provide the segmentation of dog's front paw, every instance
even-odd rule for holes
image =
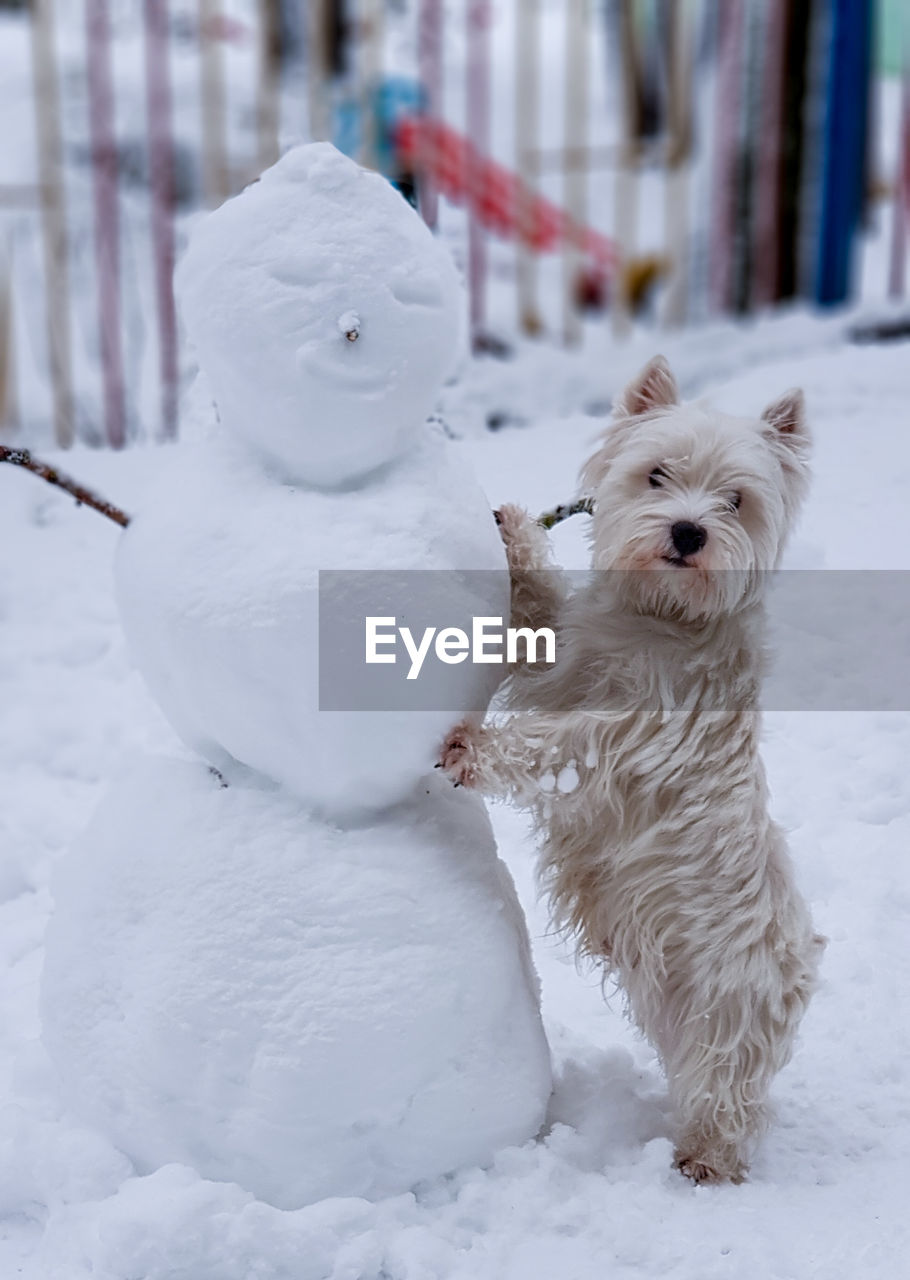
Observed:
[[[549,540],[543,527],[523,508],[515,504],[503,504],[495,513],[501,537],[506,549],[509,568],[513,573],[518,572],[551,568]]]
[[[463,721],[449,733],[443,745],[438,766],[442,768],[456,786],[472,787],[476,784],[478,763],[478,747],[481,730],[469,721]]]

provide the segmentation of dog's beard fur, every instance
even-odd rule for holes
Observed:
[[[808,441],[800,392],[781,397],[758,421],[728,417],[700,405],[680,406],[669,368],[658,357],[629,388],[616,406],[616,422],[583,470],[583,484],[594,499],[591,581],[566,601],[552,582],[545,536],[515,508],[503,510],[501,525],[515,577],[513,625],[557,625],[557,662],[551,669],[517,669],[506,691],[509,716],[502,724],[458,726],[446,744],[442,762],[455,779],[494,794],[510,794],[533,811],[542,839],[542,873],[557,923],[577,938],[580,952],[601,960],[625,991],[633,1017],[661,1054],[678,1118],[678,1165],[695,1180],[743,1177],[751,1141],[762,1127],[770,1080],[790,1056],[797,1027],[813,988],[820,944],[795,885],[783,835],[768,816],[765,778],[758,752],[758,698],[763,660],[763,596],[766,574],[776,566],[807,481]],[[697,526],[704,543],[685,555],[674,544],[673,525]],[[577,775],[577,785],[563,794],[557,774]]]

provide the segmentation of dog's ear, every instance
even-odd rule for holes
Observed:
[[[804,394],[801,389],[792,389],[767,406],[760,416],[766,437],[780,462],[785,483],[785,491],[791,518],[804,497],[809,477],[809,456],[811,448],[811,436],[806,417]]]
[[[797,437],[806,435],[805,397],[802,389],[791,389],[765,408],[761,415],[761,419],[772,426],[780,435]]]
[[[679,393],[676,381],[665,357],[658,354],[646,365],[620,395],[614,405],[614,418],[635,417],[662,408],[670,407],[679,403]]]

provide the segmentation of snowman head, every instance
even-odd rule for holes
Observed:
[[[362,169],[324,142],[292,149],[257,182],[207,217],[196,229],[176,279],[185,323],[216,398],[222,423],[267,459],[287,482],[332,487],[354,483],[404,452],[422,427],[459,348],[460,287],[453,263],[414,211],[384,178]]]

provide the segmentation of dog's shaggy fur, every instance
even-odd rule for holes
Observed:
[[[782,830],[769,818],[766,782],[758,748],[766,575],[775,567],[807,483],[808,438],[801,392],[789,392],[755,420],[732,418],[700,404],[680,405],[673,374],[658,356],[623,394],[602,445],[583,469],[583,483],[594,498],[592,576],[583,590],[565,596],[542,530],[520,508],[503,507],[499,518],[513,573],[513,624],[557,627],[556,665],[515,670],[507,691],[510,714],[499,723],[458,725],[444,745],[441,763],[453,780],[489,794],[509,795],[533,811],[543,839],[542,870],[557,922],[576,937],[582,954],[598,958],[624,989],[632,1016],[662,1057],[678,1122],[676,1164],[694,1181],[742,1180],[753,1140],[764,1124],[770,1081],[790,1057],[799,1021],[811,996],[821,946],[795,882]]]

